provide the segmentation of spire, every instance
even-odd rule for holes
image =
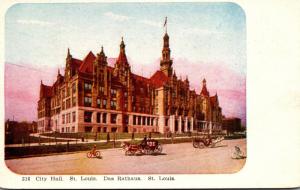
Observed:
[[[206,86],[206,82],[205,77],[202,82],[202,89],[200,94],[204,96],[209,96],[209,93]]]
[[[101,56],[105,56],[104,50],[103,46],[101,46],[101,50],[99,55]]]
[[[58,67],[58,75],[60,75],[60,69]]]
[[[166,32],[163,38],[164,44],[163,45],[164,49],[168,49],[169,47],[169,36]]]
[[[126,53],[125,52],[125,44],[122,36],[121,41],[120,48],[120,52]]]
[[[67,57],[71,57],[70,50],[68,47],[67,53]]]
[[[42,79],[40,84],[43,85]]]
[[[70,49],[68,47],[67,54],[66,60],[67,58],[67,60],[71,60],[72,56],[70,53]]]
[[[120,52],[116,63],[119,64],[128,64],[128,63],[125,51],[125,44],[122,36],[121,41],[120,48]]]

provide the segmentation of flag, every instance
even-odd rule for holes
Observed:
[[[165,17],[164,28],[166,26],[167,22],[167,17]]]

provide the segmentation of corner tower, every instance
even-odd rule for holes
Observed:
[[[160,62],[160,69],[166,76],[171,77],[173,73],[172,64],[173,63],[170,57],[171,49],[170,51],[169,44],[169,37],[167,33],[168,32],[166,32],[163,38],[163,45],[162,54],[162,58]]]

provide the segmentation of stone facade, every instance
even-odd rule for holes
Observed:
[[[135,74],[131,72],[131,67],[127,59],[125,49],[125,44],[122,37],[120,48],[120,53],[113,67],[108,66],[107,58],[102,47],[100,52],[96,55],[91,52],[82,60],[73,58],[68,48],[66,60],[65,74],[63,77],[58,70],[56,82],[51,86],[46,86],[41,81],[40,90],[40,98],[38,102],[38,130],[41,132],[47,131],[70,132],[158,132],[162,133],[169,132],[175,132],[179,133],[191,131],[195,131],[196,129],[207,130],[221,129],[222,114],[222,110],[219,104],[217,94],[211,97],[207,89],[205,78],[202,82],[202,89],[199,95],[190,88],[189,81],[187,77],[183,80],[177,78],[175,71],[173,71],[173,62],[170,55],[171,51],[169,45],[169,37],[166,32],[163,38],[163,44],[162,57],[160,63],[160,70],[156,71],[149,79]]]

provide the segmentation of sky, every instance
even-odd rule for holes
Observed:
[[[15,64],[27,69],[37,70],[50,73],[64,67],[67,50],[69,47],[74,58],[83,59],[91,51],[95,54],[99,52],[103,44],[107,57],[114,58],[118,56],[121,37],[123,37],[126,45],[126,53],[132,68],[133,72],[149,77],[155,70],[159,69],[159,60],[161,56],[162,38],[165,32],[163,25],[166,15],[168,18],[167,29],[170,39],[171,56],[174,61],[173,65],[176,72],[184,78],[188,75],[194,89],[199,89],[203,78],[206,77],[205,70],[195,70],[196,67],[213,70],[212,74],[221,75],[211,68],[224,68],[226,72],[232,73],[237,77],[234,82],[225,73],[223,78],[227,83],[220,83],[217,78],[211,77],[211,81],[220,85],[211,85],[213,91],[230,90],[242,92],[242,96],[245,96],[246,62],[246,20],[244,12],[237,4],[231,3],[77,3],[70,4],[16,4],[7,10],[5,24],[5,63]],[[15,86],[11,85],[6,88],[22,88],[22,86]],[[6,77],[12,77],[7,72]],[[36,76],[40,76],[39,81],[44,77],[40,75]]]

